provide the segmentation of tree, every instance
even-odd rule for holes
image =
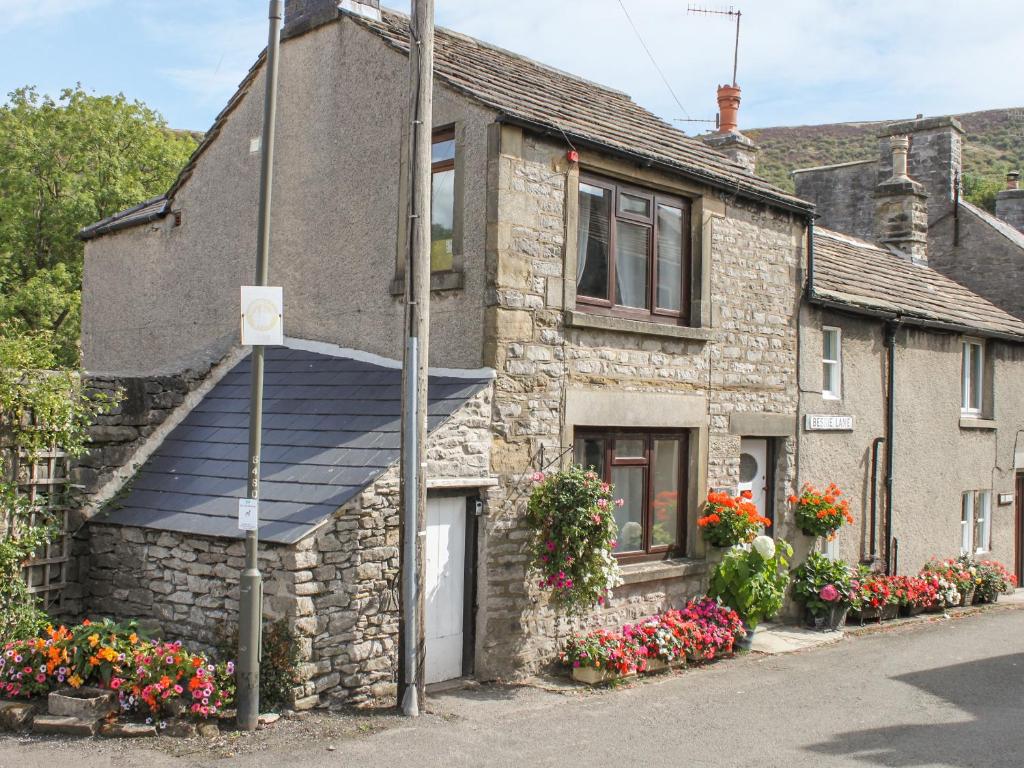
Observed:
[[[0,107],[0,318],[9,328],[48,331],[44,338],[53,346],[56,365],[77,367],[83,244],[75,238],[80,228],[167,190],[197,144],[193,134],[171,131],[162,117],[139,101],[128,101],[125,96],[91,96],[79,86],[64,90],[56,100],[39,94],[32,86],[10,92],[7,103]]]
[[[80,456],[86,449],[88,427],[98,415],[108,410],[115,403],[103,394],[83,391],[76,371],[56,371],[52,333],[47,331],[24,332],[0,323],[0,648],[7,640],[34,635],[45,620],[22,577],[24,564],[59,533],[54,513],[41,504],[33,504],[19,489],[18,465],[27,466],[43,451],[58,445],[70,456]]]

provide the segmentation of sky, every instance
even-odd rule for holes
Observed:
[[[1021,45],[1024,40],[1023,0],[747,0],[734,3],[742,11],[738,80],[743,89],[740,128],[888,119],[1024,106]],[[79,81],[87,91],[102,94],[121,92],[160,111],[173,128],[206,130],[266,43],[268,2],[257,0],[0,0],[0,92],[28,84],[53,95]],[[435,0],[437,23],[628,93],[639,103],[691,134],[700,133],[712,126],[682,119],[714,120],[716,85],[731,81],[735,26],[731,17],[688,14],[688,6],[727,10],[729,5],[668,0],[518,0],[513,4],[488,0]],[[391,0],[386,6],[407,12],[409,0]]]

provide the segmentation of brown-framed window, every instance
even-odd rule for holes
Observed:
[[[579,185],[579,207],[577,241],[577,305],[590,311],[685,325],[689,318],[690,271],[690,204],[686,199],[619,183],[601,177],[581,175]]]
[[[603,480],[614,485],[616,498],[623,498],[624,504],[614,510],[619,532],[615,553],[621,561],[667,558],[683,554],[685,550],[688,436],[686,432],[656,432],[628,429],[588,429],[576,429],[574,445],[574,462],[583,466],[594,469]]]
[[[454,128],[446,128],[435,133],[433,137],[432,152],[431,257],[431,272],[453,270],[454,262],[455,172],[455,156],[456,150]]]

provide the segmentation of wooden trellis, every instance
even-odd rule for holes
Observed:
[[[63,590],[67,583],[67,570],[70,553],[68,510],[66,503],[66,494],[68,482],[67,469],[67,457],[63,451],[55,448],[48,451],[40,452],[33,461],[27,461],[21,456],[13,468],[20,492],[24,494],[36,509],[42,509],[55,516],[59,525],[59,533],[26,564],[23,573],[30,592],[39,596],[44,611],[60,607]],[[30,525],[38,522],[38,513],[33,513]]]

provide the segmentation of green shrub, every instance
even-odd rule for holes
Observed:
[[[266,710],[288,706],[293,703],[293,688],[299,682],[298,667],[301,662],[297,638],[287,619],[281,619],[273,623],[265,624],[262,637],[262,653],[260,665],[260,709]],[[236,657],[238,642],[237,625],[224,632],[218,644],[218,651],[221,657],[227,659]]]

